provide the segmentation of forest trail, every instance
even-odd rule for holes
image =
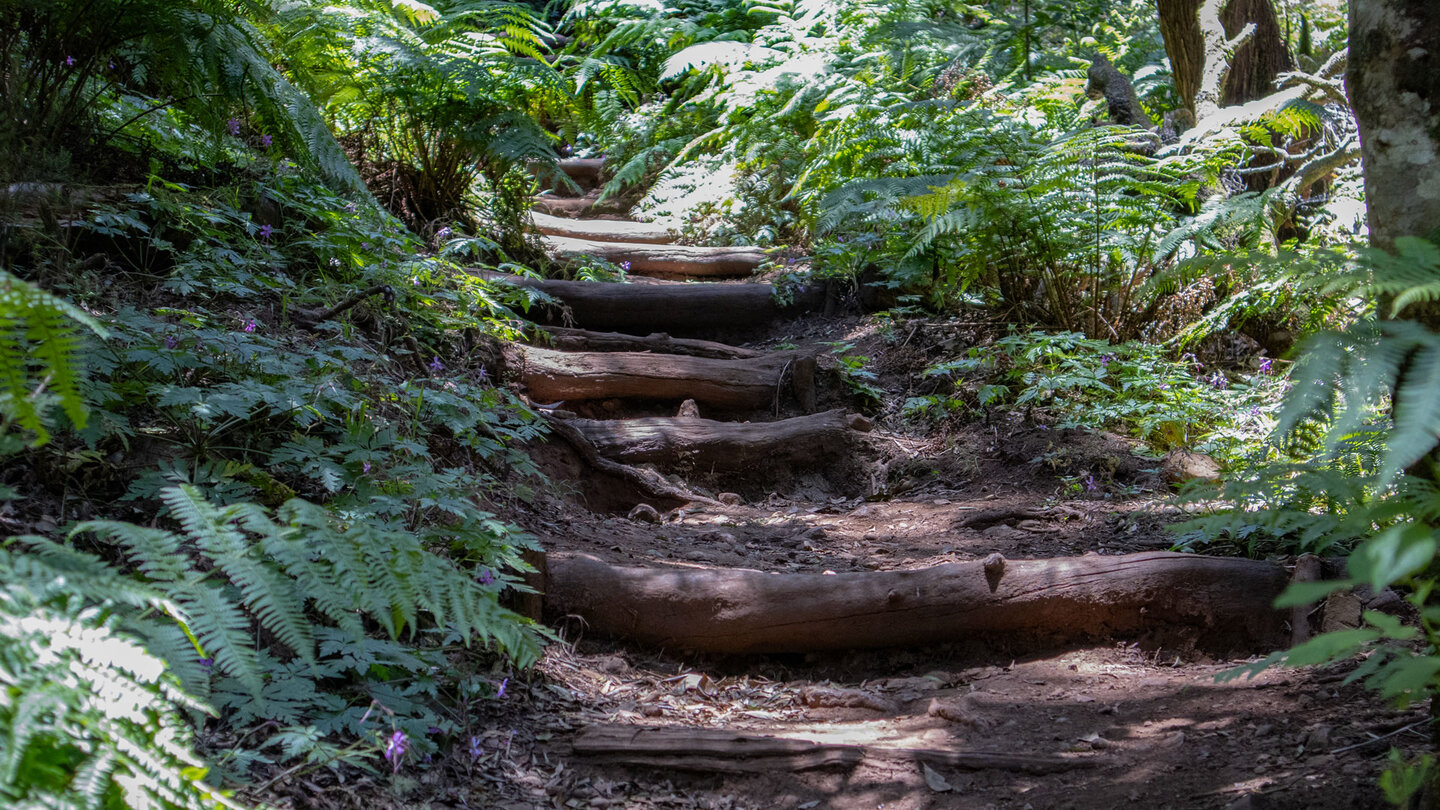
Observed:
[[[1380,708],[1338,671],[1269,670],[1252,680],[1217,682],[1215,675],[1287,640],[1285,618],[1267,607],[1288,576],[1274,564],[1169,554],[1163,491],[1122,440],[1014,421],[973,426],[938,437],[904,436],[857,412],[826,351],[834,340],[866,344],[904,386],[904,355],[927,338],[889,347],[863,319],[835,313],[833,292],[807,289],[780,307],[770,284],[748,277],[765,256],[755,249],[677,247],[655,226],[613,218],[595,205],[599,164],[571,163],[585,196],[543,199],[537,221],[560,260],[586,253],[629,263],[630,284],[529,280],[565,305],[549,310],[546,337],[516,351],[511,367],[528,397],[548,412],[557,436],[537,453],[562,492],[526,519],[547,554],[537,583],[566,643],[551,646],[505,744],[509,807],[861,808],[1374,807],[1387,734],[1412,732],[1424,715]],[[1056,473],[1110,467],[1105,495],[1064,490]]]

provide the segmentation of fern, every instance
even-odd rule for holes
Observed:
[[[180,714],[185,711],[209,711],[165,680],[165,664],[117,632],[115,618],[75,600],[65,579],[39,577],[40,570],[21,557],[0,551],[0,641],[0,802],[15,807],[61,807],[94,810],[116,807],[160,807],[193,810],[240,807],[202,781],[204,770],[190,747],[190,732]]]
[[[80,389],[83,343],[81,327],[102,338],[107,334],[95,320],[78,308],[4,271],[0,271],[0,376],[4,386],[0,414],[34,434],[36,443],[47,442],[49,435],[43,424],[45,389],[52,393],[71,422],[80,427],[84,427],[87,412]]]

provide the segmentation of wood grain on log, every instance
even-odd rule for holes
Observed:
[[[825,743],[724,729],[634,726],[608,724],[588,726],[579,732],[571,744],[576,754],[611,763],[727,773],[761,773],[774,770],[795,771],[831,767],[853,767],[868,757],[883,759],[901,759],[973,770],[991,769],[1043,774],[1088,767],[1096,763],[1098,758],[977,751],[964,751]]]
[[[551,555],[547,613],[580,616],[591,630],[640,642],[712,653],[803,652],[929,644],[996,634],[1015,639],[1054,642],[1087,638],[1146,635],[1154,631],[1183,631],[1199,644],[1260,648],[1283,642],[1284,613],[1270,606],[1288,580],[1283,567],[1265,562],[1153,551],[1132,555],[1008,561],[988,569],[979,561],[942,565],[920,570],[837,574],[774,574],[750,570],[708,570],[617,567],[588,556]]]
[[[543,402],[619,398],[670,399],[678,401],[687,399],[724,408],[752,409],[769,407],[776,399],[780,384],[788,375],[796,355],[785,351],[760,357],[729,360],[632,352],[570,353],[535,347],[519,348],[524,360],[520,378],[530,398]]]
[[[751,423],[724,422],[692,417],[603,420],[573,419],[568,421],[592,443],[600,455],[629,464],[655,464],[665,468],[680,461],[702,470],[726,472],[756,468],[767,464],[811,465],[822,459],[845,451],[851,431],[843,408],[773,422]]]
[[[784,307],[776,304],[771,285],[750,283],[677,283],[651,282],[624,284],[597,282],[531,279],[487,272],[484,277],[539,290],[562,302],[574,324],[589,329],[612,330],[634,334],[646,334],[658,330],[684,335],[727,329],[746,329],[763,325],[788,314],[818,310],[825,304],[825,291],[821,285],[811,285],[802,293],[795,294],[790,304]],[[566,312],[558,307],[532,309],[531,316],[545,322],[571,324]]]
[[[704,340],[674,338],[663,332],[652,333],[644,337],[612,332],[601,332],[555,326],[543,327],[542,332],[550,337],[550,346],[556,349],[573,352],[611,352],[620,351],[683,355],[721,359],[752,358],[762,356],[765,352]]]
[[[606,242],[657,244],[668,244],[675,241],[675,234],[663,226],[626,220],[578,219],[560,217],[540,212],[534,212],[532,218],[538,230],[545,235]]]
[[[762,249],[751,247],[711,247],[620,243],[562,236],[546,236],[543,241],[547,249],[561,259],[573,262],[586,255],[597,257],[616,264],[628,263],[631,274],[667,277],[736,277],[750,274],[768,258]]]
[[[608,215],[613,216],[623,216],[628,210],[628,204],[618,199],[611,199],[601,202],[598,189],[579,197],[568,197],[545,195],[534,198],[532,202],[532,210],[563,218],[578,218]]]

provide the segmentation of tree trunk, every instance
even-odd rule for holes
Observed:
[[[1266,562],[1163,552],[1010,562],[995,554],[983,561],[947,564],[919,570],[828,574],[775,574],[760,571],[617,567],[587,556],[550,555],[546,613],[580,618],[589,630],[644,643],[711,653],[793,653],[931,644],[990,636],[1016,641],[1059,643],[1091,638],[1142,637],[1153,642],[1191,644],[1217,651],[1272,649],[1285,640],[1285,613],[1271,606],[1289,579],[1281,566]]]
[[[1431,0],[1352,0],[1350,7],[1350,38],[1347,82],[1350,99],[1359,126],[1371,244],[1392,251],[1396,237],[1409,235],[1435,239],[1440,235],[1440,5]],[[1440,320],[1426,319],[1431,328],[1440,326]]]
[[[1230,0],[1218,14],[1223,30],[1211,31],[1212,37],[1227,40],[1234,38],[1249,24],[1256,26],[1248,39],[1236,50],[1223,85],[1216,86],[1218,107],[1243,103],[1268,94],[1278,73],[1292,69],[1293,65],[1270,0]],[[1157,0],[1161,33],[1172,68],[1177,95],[1182,103],[1200,117],[1196,102],[1207,66],[1206,32],[1202,29],[1201,14],[1202,0]]]

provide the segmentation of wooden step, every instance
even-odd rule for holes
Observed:
[[[609,242],[560,236],[546,236],[543,240],[546,248],[560,260],[574,263],[588,254],[627,268],[627,272],[636,275],[670,278],[723,278],[749,275],[768,258],[762,249],[751,247],[710,247]]]
[[[574,182],[583,189],[592,189],[599,186],[605,162],[603,158],[565,158],[558,161],[559,168]]]
[[[667,244],[675,241],[675,234],[668,229],[657,225],[626,220],[574,219],[555,216],[541,212],[533,212],[532,217],[537,229],[545,235],[597,241],[648,244]]]
[[[761,409],[770,407],[779,397],[781,384],[794,381],[796,367],[810,369],[812,379],[804,382],[813,389],[813,363],[797,363],[798,353],[780,352],[760,357],[728,360],[675,355],[628,352],[563,352],[545,348],[516,346],[521,381],[530,397],[539,402],[566,402],[618,398],[679,401],[692,398],[700,404],[730,409]]]
[[[569,352],[648,352],[660,354],[673,354],[722,359],[755,358],[765,354],[760,350],[737,347],[711,341],[676,338],[662,332],[655,332],[643,337],[614,332],[601,332],[556,326],[547,326],[537,332],[538,344]]]
[[[545,194],[534,198],[532,202],[532,210],[562,218],[580,218],[606,215],[621,216],[627,213],[628,205],[614,198],[600,203],[600,192],[597,188],[580,197],[569,197]]]
[[[755,570],[618,567],[586,555],[548,555],[546,613],[583,619],[588,633],[601,633],[661,647],[722,654],[795,653],[934,644],[990,637],[1060,643],[1092,638],[1143,637],[1163,641],[1167,627],[1207,648],[1228,651],[1270,649],[1284,643],[1287,612],[1272,608],[1274,598],[1287,586],[1288,572],[1274,562],[1164,552],[1009,561],[1000,556],[915,570],[829,574],[807,573],[774,574]]]
[[[609,420],[567,419],[594,446],[601,456],[626,464],[653,464],[664,470],[681,464],[708,472],[728,473],[779,464],[801,469],[814,469],[850,449],[848,441],[853,434],[852,419],[843,408],[771,422],[737,423],[690,417]]]
[[[539,280],[482,271],[484,277],[536,289],[561,302],[561,307],[537,307],[528,314],[542,322],[643,335],[659,330],[678,335],[696,335],[710,332],[753,329],[778,319],[824,308],[826,292],[819,284],[795,290],[788,301],[776,302],[772,285],[755,283],[689,283],[646,281],[624,284],[583,281]]]

